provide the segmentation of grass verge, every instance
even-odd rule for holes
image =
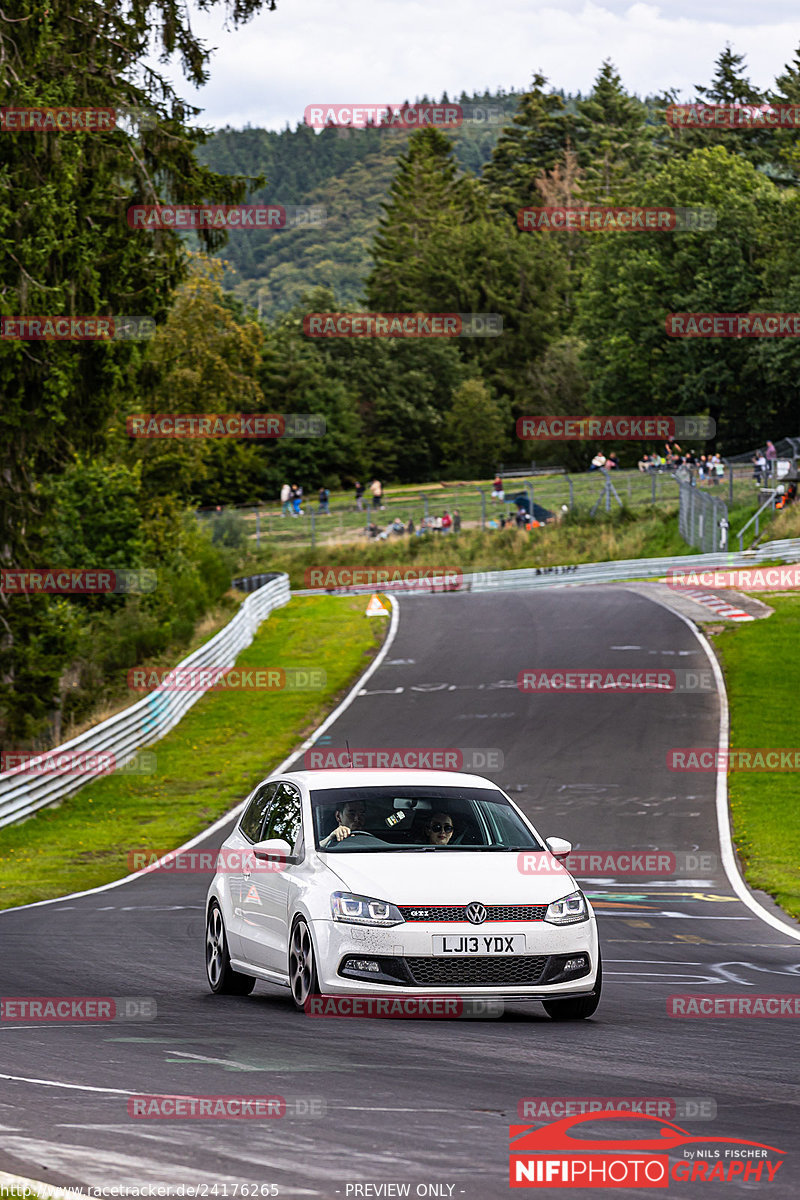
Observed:
[[[800,654],[800,595],[763,595],[775,612],[769,619],[751,622],[720,633],[713,638],[723,666],[731,709],[731,749],[788,749],[798,747],[797,688],[793,668]],[[767,891],[788,914],[800,921],[800,809],[797,798],[797,775],[792,772],[755,772],[731,771],[728,780],[734,840],[748,885]]]
[[[326,686],[320,691],[214,692],[201,698],[172,732],[154,745],[158,767],[154,775],[112,775],[93,782],[57,807],[44,809],[24,822],[0,829],[0,909],[102,885],[129,873],[128,851],[145,848],[161,852],[178,846],[232,808],[315,728],[369,663],[385,635],[388,620],[365,620],[365,597],[300,597],[270,615],[250,647],[237,658],[237,667],[257,669],[296,666],[320,668],[326,672]]]

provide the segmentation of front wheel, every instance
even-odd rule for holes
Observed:
[[[549,1017],[557,1021],[578,1020],[585,1019],[593,1015],[599,1005],[602,987],[602,961],[598,956],[598,963],[596,980],[593,991],[584,996],[561,1000],[544,1001],[543,1006]]]
[[[304,1011],[308,998],[319,993],[319,985],[315,962],[313,944],[309,928],[305,921],[301,918],[294,924],[289,949],[289,974],[292,997],[296,1008]]]
[[[213,901],[209,907],[207,919],[205,956],[207,976],[210,988],[216,994],[247,995],[252,992],[256,982],[255,978],[236,972],[232,969],[222,913],[217,902]]]

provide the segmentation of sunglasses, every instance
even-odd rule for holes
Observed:
[[[454,828],[453,824],[443,825],[438,822],[431,822],[429,828],[435,832],[452,832]]]

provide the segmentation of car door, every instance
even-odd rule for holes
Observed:
[[[220,855],[218,869],[226,873],[232,916],[228,926],[228,939],[232,957],[241,958],[243,954],[243,926],[246,919],[243,901],[249,889],[255,860],[251,848],[253,843],[259,840],[269,814],[274,796],[278,786],[277,782],[269,782],[258,788],[253,794],[239,822]]]
[[[292,873],[304,858],[300,790],[294,783],[282,782],[277,785],[258,840],[281,838],[291,846],[290,862],[278,864],[255,860],[252,871],[244,878],[242,904],[243,915],[242,932],[242,949],[245,959],[253,965],[285,975],[287,969],[289,892],[292,885]]]

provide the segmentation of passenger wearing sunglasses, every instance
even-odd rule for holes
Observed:
[[[424,827],[427,842],[434,845],[448,845],[454,833],[453,821],[449,814],[438,812],[432,812]]]

